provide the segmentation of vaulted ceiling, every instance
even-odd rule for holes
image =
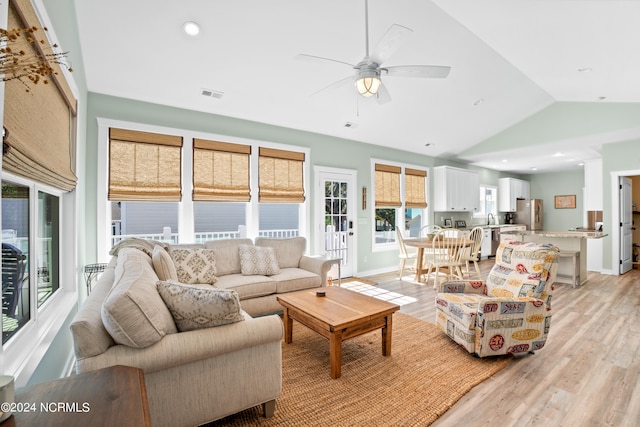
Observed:
[[[520,173],[578,168],[578,163],[599,156],[601,144],[611,142],[611,136],[585,135],[547,139],[534,157],[529,145],[549,122],[535,120],[559,104],[578,105],[593,103],[606,112],[608,106],[640,102],[640,57],[638,53],[640,1],[595,0],[369,0],[369,32],[371,51],[393,23],[414,31],[384,65],[446,65],[452,68],[446,79],[381,77],[392,99],[384,104],[357,95],[352,84],[315,93],[355,72],[348,64],[357,64],[365,55],[365,0],[216,0],[190,0],[186,1],[144,0],[74,1],[89,91],[244,119],[360,141]],[[202,30],[194,38],[183,33],[183,23],[196,21]],[[302,53],[341,61],[302,62],[294,57]],[[506,131],[514,142],[507,149],[493,146]],[[640,130],[630,127],[624,137],[640,135]],[[528,138],[518,137],[519,125]],[[219,96],[204,96],[209,91]]]

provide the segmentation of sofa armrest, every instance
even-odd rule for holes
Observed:
[[[303,255],[300,260],[299,264],[299,268],[300,268],[319,275],[321,278],[321,285],[322,287],[326,286],[327,282],[327,275],[332,266],[337,261],[332,261],[328,260],[323,257],[319,257],[309,256]]]
[[[149,373],[182,365],[251,347],[277,342],[279,346],[283,336],[283,326],[282,321],[278,315],[273,315],[253,318],[245,314],[245,321],[238,322],[221,326],[166,335],[157,343],[149,347],[140,349],[116,344],[100,355],[78,360],[76,368],[77,373],[95,370],[108,366],[119,365],[133,366],[143,369],[145,373]]]
[[[440,282],[438,292],[441,293],[459,293],[478,294],[482,294],[486,295],[486,285],[485,281],[471,280],[458,280],[454,281],[450,281]]]

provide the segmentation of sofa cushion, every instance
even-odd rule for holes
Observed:
[[[239,273],[237,274],[229,274],[224,276],[220,276],[216,285],[217,288],[235,290],[241,300],[274,294],[276,291],[277,282],[270,275],[269,277],[260,275],[246,276]]]
[[[102,306],[101,312],[103,324],[116,343],[132,347],[141,348],[147,347],[159,341],[164,335],[177,332],[176,326],[170,313],[156,288],[157,276],[152,267],[151,258],[141,251],[133,248],[122,248],[119,252],[116,268],[114,283]]]
[[[241,312],[239,298],[236,292],[232,290],[217,289],[207,285],[188,285],[173,281],[158,281],[157,285],[158,291],[172,315],[177,328],[181,332],[212,327],[243,321],[244,317]]]
[[[169,245],[163,242],[149,239],[133,238],[127,238],[122,240],[112,247],[109,254],[113,256],[118,256],[121,249],[126,248],[134,248],[142,251],[151,258],[154,247],[158,245],[168,250]]]
[[[278,262],[279,268],[286,268],[299,267],[300,260],[306,249],[306,240],[304,237],[282,238],[284,239],[258,237],[255,242],[256,246],[271,247],[275,250]]]
[[[276,282],[276,293],[283,293],[290,292],[312,288],[319,287],[322,285],[321,277],[316,274],[300,268],[285,268],[280,269],[280,273],[270,277]]]
[[[216,256],[216,252],[212,250],[199,248],[193,249],[171,248],[171,257],[175,265],[178,282],[189,284],[213,284],[217,282]]]
[[[269,276],[274,274],[278,274],[280,270],[274,249],[270,247],[258,247],[251,245],[239,245],[239,253],[241,268],[241,273],[244,275],[265,275]]]
[[[234,274],[241,273],[241,268],[239,254],[239,245],[253,245],[252,239],[240,238],[238,239],[226,239],[214,240],[205,242],[205,247],[216,251],[216,263],[218,276],[223,276],[229,274]]]
[[[154,269],[160,280],[178,280],[176,269],[173,261],[170,255],[165,249],[158,245],[156,245],[153,250],[152,255],[152,261]]]

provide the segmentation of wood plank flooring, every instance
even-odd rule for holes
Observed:
[[[432,425],[436,427],[453,426],[609,426],[634,427],[640,425],[640,271],[634,270],[621,276],[603,275],[589,271],[587,283],[574,289],[570,284],[556,283],[553,295],[553,318],[549,337],[546,346],[534,354],[518,357],[502,371],[474,388]],[[397,272],[363,277],[377,283],[378,287],[415,298],[417,302],[403,305],[400,311],[433,323],[435,316],[435,291],[431,283],[427,285],[414,283],[412,272],[405,270],[404,280],[399,280]],[[482,275],[486,276],[494,262],[490,259],[480,263]]]

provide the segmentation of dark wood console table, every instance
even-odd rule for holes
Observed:
[[[0,427],[45,426],[76,426],[81,427],[101,425],[120,425],[151,426],[143,370],[133,367],[115,366],[95,371],[16,389],[15,402],[28,406],[28,411],[14,412],[12,416],[0,424]]]

